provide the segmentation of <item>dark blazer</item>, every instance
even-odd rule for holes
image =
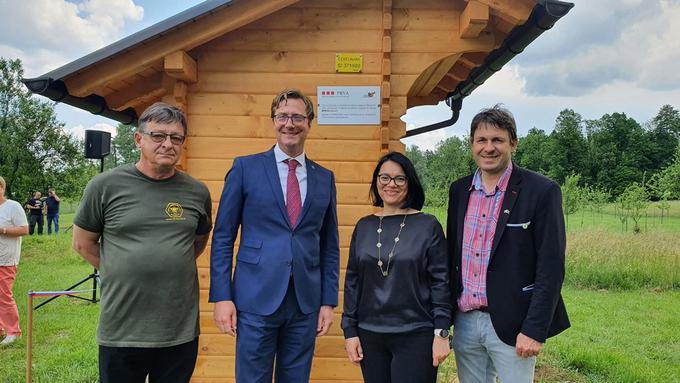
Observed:
[[[558,334],[570,326],[569,321],[560,292],[564,278],[566,239],[560,186],[553,181],[539,174],[514,165],[503,201],[494,237],[487,275],[487,288],[488,308],[495,331],[501,340],[509,345],[515,346],[517,336],[520,332],[536,341],[545,342],[546,338]],[[452,294],[456,301],[462,292],[461,265],[464,221],[470,193],[470,188],[473,176],[469,175],[454,182],[450,187],[447,226],[447,237],[452,253]]]
[[[298,303],[301,311],[306,314],[319,310],[321,305],[336,306],[338,302],[339,246],[336,205],[336,191],[333,173],[307,158],[307,193],[297,225],[291,230],[273,149],[266,152],[235,159],[232,168],[227,174],[214,229],[211,248],[211,261],[210,302],[233,300],[238,310],[261,315],[270,315],[281,305],[292,277]],[[233,252],[239,226],[241,230],[239,248],[232,281]]]

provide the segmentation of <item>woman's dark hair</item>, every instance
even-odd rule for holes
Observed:
[[[402,209],[413,208],[411,209],[421,210],[424,204],[425,197],[423,188],[412,162],[404,155],[398,152],[390,152],[382,157],[378,162],[374,170],[370,188],[369,194],[374,206],[384,207],[383,201],[378,192],[377,183],[378,175],[383,164],[388,161],[394,162],[401,166],[407,180],[407,186],[408,188],[406,198],[401,207]]]

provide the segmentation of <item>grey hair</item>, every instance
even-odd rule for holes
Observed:
[[[185,137],[187,134],[187,123],[185,114],[178,108],[162,102],[156,102],[146,109],[139,118],[137,132],[144,132],[145,125],[149,122],[154,122],[164,124],[168,124],[177,123],[181,124]]]

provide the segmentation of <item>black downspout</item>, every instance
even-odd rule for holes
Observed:
[[[477,87],[481,85],[492,75],[523,50],[544,32],[552,27],[557,21],[568,13],[574,7],[573,3],[556,0],[539,0],[525,23],[513,29],[499,48],[491,52],[485,59],[483,64],[473,70],[466,80],[458,84],[455,90],[448,93],[445,100],[452,110],[452,118],[444,121],[407,131],[402,138],[411,137],[415,135],[450,126],[457,122],[463,99],[472,93]]]

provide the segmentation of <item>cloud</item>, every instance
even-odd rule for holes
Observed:
[[[0,14],[2,15],[0,25],[0,55],[11,58],[22,58],[27,78],[37,76],[62,65],[76,57],[82,56],[106,45],[119,38],[126,22],[142,20],[144,12],[143,8],[135,4],[133,0],[85,0],[78,4],[62,0],[34,0],[26,1],[0,0]]]
[[[680,0],[660,0],[652,1],[632,0],[622,1],[618,0],[584,1],[579,0],[572,11],[543,36],[539,37],[515,62],[520,68],[518,73],[526,80],[525,91],[530,95],[578,96],[591,93],[604,86],[621,81],[634,84],[640,88],[655,90],[668,90],[680,87],[680,73],[674,69],[680,61],[680,26],[673,21],[680,19]]]
[[[116,137],[117,133],[117,128],[111,125],[104,123],[98,123],[88,128],[82,125],[78,125],[74,127],[70,128],[64,128],[64,131],[68,134],[81,140],[84,140],[85,130],[94,130],[105,131],[111,133],[112,138]]]

